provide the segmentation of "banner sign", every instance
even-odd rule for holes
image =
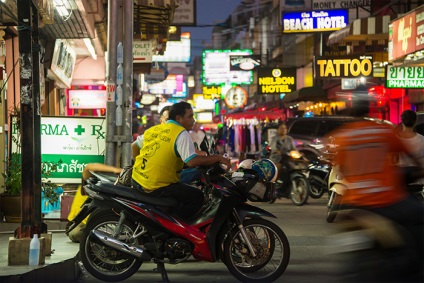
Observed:
[[[354,9],[358,8],[367,7],[367,8],[371,7],[371,0],[337,0],[339,1],[331,0],[312,0],[312,9],[314,10],[329,9]]]
[[[260,56],[258,55],[230,55],[230,70],[233,71],[248,71],[253,70],[258,67],[260,66],[260,61],[261,63]]]
[[[296,68],[258,68],[258,94],[275,94],[279,95],[282,93],[289,93],[296,90]]]
[[[316,78],[322,79],[325,78],[335,78],[372,77],[373,71],[373,57],[370,55],[364,55],[360,56],[353,56],[333,57],[315,56],[315,62]]]
[[[415,66],[405,67],[395,67],[391,65],[387,65],[386,88],[424,88],[424,66],[419,66],[413,67]]]
[[[53,172],[49,178],[54,183],[62,184],[65,183],[80,183],[84,167],[89,163],[104,163],[106,130],[106,122],[105,118],[83,117],[72,117],[59,116],[55,117],[41,117],[41,158],[43,163],[56,163],[62,161],[58,168],[57,172]],[[18,138],[18,130],[15,118],[12,121],[12,135]],[[17,145],[12,142],[12,152],[17,152]]]
[[[338,30],[343,28],[347,26],[349,21],[349,15],[348,10],[343,9],[339,10],[332,10],[310,11],[306,11],[302,12],[298,11],[288,12],[282,12],[283,33],[317,32],[330,31]]]

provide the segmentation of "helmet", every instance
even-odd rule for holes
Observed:
[[[252,164],[252,169],[256,171],[260,180],[263,180],[267,182],[275,182],[278,176],[278,170],[274,163],[271,160],[267,159],[262,159],[257,161]]]
[[[244,160],[238,165],[238,169],[242,168],[245,169],[251,169],[252,167],[253,162],[254,164],[254,160],[252,159],[246,159]]]

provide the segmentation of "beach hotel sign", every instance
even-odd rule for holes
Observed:
[[[424,66],[396,67],[388,65],[386,74],[386,88],[424,88]]]
[[[318,32],[340,30],[348,25],[349,18],[349,14],[347,9],[342,9],[338,10],[328,10],[306,11],[300,12],[302,11],[284,12],[282,13],[283,33]]]
[[[41,160],[45,163],[55,163],[61,160],[62,162],[58,167],[57,172],[53,172],[49,179],[55,183],[80,183],[84,167],[89,163],[104,163],[106,130],[106,125],[105,118],[89,117],[41,117]],[[18,138],[18,131],[15,118],[12,123],[12,135]],[[16,152],[16,144],[12,142],[12,152]]]

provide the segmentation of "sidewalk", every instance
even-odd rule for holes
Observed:
[[[51,221],[45,221],[48,226],[48,232],[52,232],[52,255],[45,257],[45,264],[35,267],[24,265],[18,265],[8,266],[8,253],[9,237],[13,237],[14,230],[21,225],[18,223],[12,223],[0,222],[0,282],[8,283],[9,282],[32,282],[36,283],[40,282],[76,282],[79,277],[79,270],[74,259],[79,249],[79,244],[71,242],[65,233],[65,229],[66,223],[53,220]]]

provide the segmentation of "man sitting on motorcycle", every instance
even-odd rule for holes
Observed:
[[[271,151],[270,160],[274,162],[278,170],[278,177],[280,180],[284,180],[284,176],[288,177],[287,176],[287,171],[288,165],[285,158],[282,157],[287,154],[291,151],[296,149],[293,138],[287,134],[287,127],[285,123],[281,122],[278,126],[276,135],[272,137],[270,145]]]
[[[202,192],[196,188],[178,181],[185,162],[189,167],[206,166],[216,163],[224,164],[228,169],[232,168],[229,159],[219,155],[201,156],[196,154],[194,144],[188,131],[192,129],[195,121],[193,114],[193,110],[190,104],[186,102],[180,102],[175,104],[170,108],[169,115],[169,120],[164,124],[156,125],[145,131],[144,136],[144,146],[140,149],[140,154],[136,157],[132,175],[132,183],[133,187],[152,196],[159,197],[174,197],[180,204],[175,213],[178,216],[185,219],[195,216],[199,209],[203,206],[204,196]]]
[[[343,195],[343,205],[347,208],[358,208],[379,214],[403,226],[414,235],[415,242],[411,242],[421,258],[414,261],[422,273],[423,239],[423,203],[414,198],[407,192],[401,172],[395,164],[395,156],[399,154],[405,154],[409,156],[416,166],[420,166],[418,161],[394,132],[391,126],[365,119],[361,121],[352,122],[338,128],[329,135],[335,138],[335,143],[339,146],[335,161],[339,166],[340,171],[347,182],[347,188]],[[368,92],[362,98],[359,94],[352,99],[352,110],[355,117],[364,117],[369,114],[370,102]],[[424,175],[421,167],[420,174]]]

